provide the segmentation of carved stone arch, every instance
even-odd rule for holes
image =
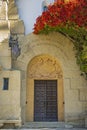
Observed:
[[[64,106],[63,101],[64,103],[63,85],[63,74],[60,64],[56,58],[52,56],[48,55],[37,55],[39,56],[35,56],[29,63],[27,69],[27,81],[26,98],[27,102],[26,109],[26,121],[34,121],[34,80],[56,80],[57,82],[57,100],[58,116],[58,121],[63,121],[64,119]]]
[[[28,70],[29,70],[28,75],[29,78],[62,78],[63,75],[62,72],[61,68],[57,60],[54,58],[50,56],[46,55],[39,55],[41,56],[37,56],[33,59],[31,61],[28,67],[29,67]]]

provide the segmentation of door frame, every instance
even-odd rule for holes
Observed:
[[[41,79],[29,79],[28,81],[28,85],[26,93],[27,94],[27,98],[26,111],[26,120],[27,122],[31,121],[29,122],[33,121],[34,121],[34,80],[43,80]],[[62,79],[48,79],[51,80],[57,80],[58,84],[57,85],[57,106],[58,110],[57,108],[58,115],[57,118],[58,116],[58,121],[64,121],[64,101],[63,88],[63,84]],[[42,79],[45,80],[47,79]]]
[[[59,62],[56,58],[46,54],[42,54],[44,55],[39,55],[34,57],[29,63],[27,67],[27,80],[26,97],[26,103],[27,101],[26,108],[26,120],[27,122],[32,121],[34,121],[34,80],[57,80],[58,84],[57,85],[57,96],[58,94],[57,100],[58,116],[58,121],[64,121],[64,96],[63,79],[63,74],[62,69]]]

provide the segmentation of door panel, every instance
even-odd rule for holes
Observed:
[[[35,80],[34,83],[34,96],[35,94],[34,99],[34,121],[57,121],[57,80]]]
[[[34,84],[35,88],[34,86],[35,95],[34,99],[35,103],[34,109],[35,107],[34,111],[35,117],[34,115],[34,120],[37,121],[45,121],[46,117],[46,111],[44,110],[46,110],[45,106],[46,108],[45,103],[46,98],[45,93],[45,89],[46,91],[44,83],[45,85],[45,82],[43,81],[39,81],[38,83],[38,80],[35,80]]]

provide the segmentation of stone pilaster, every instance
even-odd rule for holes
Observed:
[[[0,0],[0,127],[2,127],[5,123],[8,124],[15,124],[16,126],[20,126],[21,124],[21,115],[20,98],[20,93],[21,79],[21,75],[20,71],[16,70],[12,70],[12,46],[10,46],[9,40],[12,35],[14,35],[14,36],[19,34],[19,31],[17,27],[19,22],[23,23],[23,22],[19,20],[19,18],[15,4],[14,0]],[[8,80],[8,86],[6,90],[4,88],[5,82],[5,78],[9,79]],[[24,33],[24,31],[23,29],[20,33],[20,35]],[[15,24],[11,24],[14,22],[15,22]],[[14,43],[14,40],[13,41]]]
[[[0,1],[0,63],[3,67],[5,69],[11,69],[11,63],[12,65],[11,60],[11,48],[9,46],[9,41],[10,33],[8,21],[7,16],[7,1]]]

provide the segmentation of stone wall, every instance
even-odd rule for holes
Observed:
[[[21,125],[21,114],[20,99],[20,84],[21,86],[20,81],[20,71],[15,71],[17,70],[12,71],[6,70],[1,70],[0,73],[0,126],[2,123],[2,125],[6,123],[15,123],[17,125]],[[4,90],[4,78],[8,78],[9,80],[8,90]]]
[[[13,70],[12,65],[12,50],[10,46],[9,45],[9,40],[11,36],[11,35],[15,35],[14,36],[20,33],[23,35],[23,30],[24,28],[20,25],[24,24],[19,20],[17,12],[17,7],[16,9],[14,1],[0,1],[0,126],[1,126],[6,123],[15,123],[16,125],[20,125],[21,123],[21,115],[20,98],[20,85],[21,87],[20,71],[18,70]],[[4,87],[5,84],[4,79],[7,78],[8,80],[8,88],[7,91]],[[18,26],[19,28],[20,26],[22,30],[19,32]],[[19,21],[21,23],[18,25]]]
[[[21,122],[21,116],[22,118],[22,122],[25,123],[26,121],[26,93],[27,83],[26,85],[27,79],[27,68],[31,60],[37,56],[42,55],[49,55],[57,59],[60,63],[63,72],[63,76],[64,98],[64,118],[65,122],[69,122],[73,124],[79,126],[84,126],[86,122],[86,127],[87,125],[87,118],[86,120],[87,112],[87,81],[82,75],[81,77],[81,72],[78,65],[76,63],[75,52],[73,48],[73,44],[71,40],[70,40],[66,37],[58,33],[51,33],[48,35],[38,35],[30,34],[26,36],[24,36],[24,30],[23,21],[19,20],[19,18],[17,12],[17,8],[15,4],[14,0],[9,0],[8,2],[6,1],[0,2],[0,124],[3,125],[3,123],[16,123],[16,124]],[[11,49],[9,46],[9,39],[12,35],[13,39],[13,43],[16,35],[18,39],[18,42],[21,48],[21,55],[17,58],[14,60],[12,60]],[[3,84],[4,86],[3,79],[5,78],[9,78],[9,89],[7,90],[3,90]],[[23,80],[20,80],[20,76],[21,78]],[[21,72],[21,77],[20,74],[20,70]]]
[[[48,35],[38,35],[30,34],[21,38],[19,42],[21,47],[21,54],[18,58],[17,61],[14,62],[14,68],[21,69],[22,75],[21,97],[22,116],[22,121],[25,122],[26,122],[26,90],[27,84],[26,86],[27,76],[27,67],[31,60],[35,57],[41,55],[46,55],[46,54],[54,57],[59,61],[63,72],[63,78],[64,86],[63,84],[64,90],[64,103],[65,101],[64,108],[64,120],[80,127],[80,126],[84,126],[85,122],[85,118],[87,114],[87,81],[82,75],[81,77],[81,72],[78,65],[76,64],[75,51],[73,48],[73,44],[71,40],[70,40],[66,37],[58,33],[51,33]]]

